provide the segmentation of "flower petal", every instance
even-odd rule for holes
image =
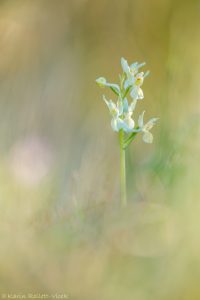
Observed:
[[[117,132],[121,129],[122,129],[123,125],[123,121],[119,118],[112,118],[111,122],[111,126],[113,130]]]
[[[119,116],[123,114],[123,102],[121,98],[119,98],[117,102],[117,107],[119,114]]]
[[[141,128],[143,128],[144,124],[144,115],[145,111],[144,110],[140,116],[139,115],[138,122],[138,126]]]
[[[130,86],[132,85],[129,79],[127,79],[124,83],[124,88],[125,90]]]
[[[144,130],[148,131],[154,126],[158,119],[159,118],[154,118],[150,119],[146,124],[145,123]]]
[[[128,110],[130,111],[128,112],[133,112],[135,109],[137,102],[137,100],[133,100],[130,105]]]
[[[138,89],[135,87],[133,87],[130,93],[130,96],[133,98],[131,99],[137,100],[138,98]]]
[[[144,79],[144,72],[140,72],[142,73],[138,73],[135,78],[135,85],[139,87],[142,86]]]
[[[106,98],[104,94],[103,97],[102,95],[103,99],[107,106],[109,106],[109,102]]]
[[[125,98],[123,102],[123,112],[126,113],[128,112],[129,108],[129,106],[127,98]]]
[[[121,61],[121,65],[123,70],[126,74],[131,72],[130,71],[130,70],[127,60],[125,60],[122,56]]]
[[[139,62],[136,62],[132,64],[131,65],[130,67],[132,70],[137,69],[138,63]]]
[[[146,62],[141,62],[143,63],[138,64],[137,68],[139,69],[140,68],[146,65]]]
[[[136,100],[145,98],[144,97],[144,95],[142,89],[140,87],[134,86],[131,91],[130,95],[132,98],[132,99]]]
[[[153,141],[153,137],[152,133],[151,133],[148,131],[144,133],[143,136],[143,141],[146,143],[152,143]]]
[[[144,94],[142,89],[140,87],[138,90],[138,99],[143,99],[144,98]]]
[[[96,79],[96,83],[101,87],[105,87],[107,83],[106,79],[104,77],[100,77]]]
[[[147,78],[145,77],[149,76],[150,72],[149,70],[144,73],[144,77],[142,78]]]
[[[111,126],[114,131],[118,132],[119,130],[117,124],[117,119],[115,118],[114,117],[111,121]]]
[[[117,117],[119,115],[119,111],[115,103],[111,100],[107,100],[105,96],[103,94],[103,99],[108,107],[109,110],[111,115],[114,117]]]
[[[140,63],[136,62],[132,64],[131,64],[130,68],[133,73],[136,74],[138,72],[139,68],[143,67],[146,63],[145,62],[138,64]]]
[[[131,132],[135,125],[135,123],[133,119],[132,120],[131,116],[128,115],[123,121],[124,121],[123,123],[123,127],[124,131],[129,132]]]

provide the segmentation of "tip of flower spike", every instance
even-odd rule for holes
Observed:
[[[121,60],[121,65],[124,72],[126,73],[130,70],[129,69],[128,63],[126,59],[122,57]]]
[[[134,63],[130,65],[131,70],[132,69],[136,69],[137,70],[146,65],[146,62],[141,63],[135,62]]]
[[[96,79],[96,83],[101,87],[105,87],[106,85],[106,79],[104,77],[100,77]]]
[[[121,57],[121,63],[122,65],[125,61],[126,62],[125,58],[123,57]]]
[[[143,62],[137,65],[139,66],[136,67],[140,68],[146,65],[146,62]]]

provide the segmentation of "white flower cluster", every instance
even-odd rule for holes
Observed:
[[[129,66],[127,61],[123,58],[121,58],[121,64],[123,71],[122,77],[120,75],[120,85],[106,82],[108,81],[103,77],[101,77],[96,80],[97,84],[101,87],[108,87],[116,94],[118,98],[116,103],[111,100],[107,100],[103,94],[103,98],[109,110],[112,117],[111,124],[113,130],[117,132],[121,130],[127,133],[135,133],[142,132],[144,142],[149,143],[153,143],[153,136],[150,130],[154,125],[158,119],[154,118],[150,119],[145,125],[144,122],[144,112],[140,115],[138,120],[138,124],[139,125],[135,126],[135,122],[132,117],[134,111],[138,100],[144,99],[144,94],[142,88],[143,83],[145,78],[149,73],[149,71],[145,72],[139,72],[139,69],[145,65],[145,63],[134,63]],[[127,96],[130,92],[131,101],[129,105]]]

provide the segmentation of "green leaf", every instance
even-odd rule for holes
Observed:
[[[128,138],[124,141],[123,145],[123,149],[126,149],[136,136],[138,133],[139,132],[134,132],[130,134]],[[137,127],[136,129],[138,129]]]
[[[117,89],[112,86],[110,86],[110,88],[118,97],[119,95],[119,93]]]
[[[123,99],[126,97],[131,88],[131,86],[129,86],[125,91],[124,96],[123,94]]]

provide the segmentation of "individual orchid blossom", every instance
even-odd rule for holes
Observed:
[[[101,87],[103,88],[106,87],[110,87],[113,91],[115,94],[119,95],[120,93],[120,87],[116,84],[108,83],[104,77],[98,77],[100,78],[96,79],[96,83]]]
[[[138,62],[135,63],[130,66],[128,64],[127,60],[126,60],[123,58],[121,58],[121,65],[123,70],[127,77],[127,80],[125,82],[125,88],[129,87],[127,86],[132,86],[134,84],[135,80],[135,76],[138,72],[139,68],[143,67],[146,63],[145,62],[140,64],[138,64]]]
[[[133,117],[138,100],[143,99],[144,95],[142,88],[141,88],[144,82],[145,77],[149,74],[149,71],[145,72],[139,72],[139,69],[143,67],[146,63],[139,63],[137,62],[130,65],[128,63],[124,58],[121,58],[121,65],[124,73],[120,77],[120,84],[110,83],[104,77],[100,77],[95,81],[99,86],[103,88],[107,87],[111,89],[117,97],[116,101],[111,100],[107,100],[103,94],[103,99],[107,106],[111,115],[111,126],[114,131],[119,133],[120,144],[121,178],[121,201],[123,205],[126,205],[126,177],[125,154],[125,150],[140,132],[142,133],[142,138],[145,143],[153,143],[153,136],[150,131],[155,124],[158,118],[153,118],[149,120],[145,125],[144,122],[144,111],[139,117],[138,122],[138,126],[135,126],[135,122]],[[131,102],[128,101],[128,94],[131,98]]]
[[[141,87],[144,81],[144,78],[149,75],[149,71],[145,72],[146,73],[142,72],[138,73],[138,70],[146,64],[145,62],[144,62],[140,64],[137,62],[129,66],[127,61],[123,58],[121,58],[121,65],[123,70],[126,75],[127,78],[124,83],[124,87],[125,89],[129,89],[131,90],[130,95],[133,98],[131,99],[137,100],[145,98],[142,90]]]
[[[124,114],[123,125],[122,129],[127,133],[132,132],[133,128],[134,130],[135,123],[133,119],[132,118],[132,112],[128,111],[130,112],[128,112]]]
[[[121,129],[122,129],[123,120],[119,117],[122,115],[123,111],[123,105],[121,101],[119,100],[117,101],[117,105],[111,100],[107,100],[105,96],[103,94],[103,99],[105,102],[109,110],[112,117],[111,124],[112,129],[117,132]]]
[[[133,111],[132,112],[129,106],[127,109],[128,103],[125,105],[123,105],[123,100],[119,98],[116,105],[112,100],[107,100],[105,96],[103,94],[103,99],[105,102],[109,110],[112,117],[111,124],[112,129],[117,132],[121,129],[126,132],[131,132],[134,127],[135,123],[133,119],[131,118]]]
[[[153,136],[151,132],[150,131],[155,124],[157,122],[158,118],[153,118],[149,120],[145,125],[144,122],[144,115],[145,111],[143,111],[143,113],[139,116],[138,120],[138,124],[139,128],[143,133],[143,141],[146,143],[152,143],[153,141]]]

